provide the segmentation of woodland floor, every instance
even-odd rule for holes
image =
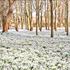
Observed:
[[[51,38],[50,35],[50,30],[43,30],[41,33],[39,30],[39,35],[37,36],[35,35],[35,31],[30,31],[32,32],[25,30],[19,30],[19,32],[17,32],[14,30],[8,30],[10,31],[6,33],[2,33],[0,30],[0,70],[70,70],[70,32],[68,37],[67,35],[66,37],[66,32],[65,34],[64,29],[59,29],[55,32],[54,30],[54,38]]]

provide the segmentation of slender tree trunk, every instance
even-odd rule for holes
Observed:
[[[23,19],[22,12],[23,14],[22,9],[22,2],[24,1],[20,0],[20,2],[21,6],[20,4],[21,10],[21,29],[23,29]]]
[[[29,13],[30,17],[29,15],[30,19],[30,31],[34,30],[33,29],[32,24],[32,0],[29,1],[30,7]]]
[[[62,23],[63,25],[64,23],[63,22],[64,18],[63,17],[64,13],[63,9],[64,10],[62,7],[62,12],[60,13],[61,15],[60,19],[61,17],[60,22],[60,27]]]
[[[41,17],[40,26],[39,30],[40,29],[41,32],[42,30],[42,8],[41,10]]]
[[[21,15],[21,29],[23,29],[23,17]]]
[[[54,28],[56,32],[57,28],[57,24],[56,19],[57,21],[56,16],[56,12],[57,4],[57,0],[55,2],[55,17]]]
[[[17,32],[18,30],[18,18],[16,18],[15,29]]]
[[[68,27],[68,0],[65,0],[65,25],[66,29],[65,27],[66,33],[67,36],[68,34],[68,30],[69,32]]]
[[[59,3],[58,6],[58,22],[57,26],[60,27],[61,26],[60,17],[60,1],[57,3]]]
[[[27,21],[28,23],[27,19],[28,15],[27,17],[26,5],[26,0],[24,0],[24,19],[25,27],[28,31],[29,29],[28,24]]]
[[[45,0],[45,26],[47,31],[47,17],[46,17],[46,12],[48,11],[46,10],[46,0]],[[47,1],[47,2],[49,2]],[[48,3],[47,3],[48,4]],[[48,6],[48,5],[47,6]]]
[[[47,0],[47,27],[49,31],[50,27],[49,18],[49,9],[48,2],[50,1]]]
[[[51,37],[53,37],[53,4],[52,0],[50,0],[50,4],[51,12]]]
[[[38,30],[39,18],[39,0],[36,0],[36,35],[38,35]]]
[[[18,18],[19,20],[18,15],[18,11],[17,2],[16,4],[16,21],[15,26],[15,30],[18,31]]]

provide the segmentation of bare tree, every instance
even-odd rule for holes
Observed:
[[[50,0],[50,4],[51,12],[51,37],[53,37],[53,4],[52,0]]]
[[[39,0],[36,0],[36,35],[38,35],[38,30],[39,18]]]
[[[33,0],[29,0],[28,3],[28,15],[30,28],[30,30],[31,32],[33,28],[32,27],[32,4]]]
[[[58,21],[57,26],[60,26],[61,22],[60,24],[60,0],[59,2],[57,1],[58,2],[57,6],[58,10],[57,9],[58,13],[58,17],[57,19]]]
[[[47,12],[48,8],[48,0],[45,0],[45,26],[47,30],[47,24],[48,26],[47,20],[47,16],[48,18],[47,14],[48,10]],[[47,4],[47,8],[46,6]],[[47,2],[46,3],[46,1],[47,1]]]
[[[68,35],[68,30],[69,32],[68,27],[68,0],[65,0],[65,23],[66,31],[66,35]]]
[[[20,15],[21,13],[20,17],[21,15],[21,29],[23,29],[23,4],[22,6],[23,0],[20,0],[20,5],[21,11]]]
[[[56,11],[57,7],[57,0],[55,0],[55,19],[54,26],[55,32],[57,28],[56,25],[57,27],[57,21],[56,23],[57,17],[56,19],[57,15],[56,17],[57,13],[57,9]]]
[[[39,30],[42,31],[43,20],[42,17],[43,19],[42,12],[43,14],[42,9],[41,7],[41,19],[40,17],[41,21],[40,19],[40,25],[38,26],[40,26]]]
[[[27,3],[26,5],[27,0],[24,0],[23,6],[24,4],[23,11],[24,9],[23,15],[24,13],[23,17],[24,23],[25,28],[28,30],[27,19],[27,13],[26,9]]]
[[[6,8],[8,12],[7,13],[6,15],[6,10],[2,10],[2,18],[3,26],[2,24],[3,28],[3,32],[7,32],[8,30],[8,25],[7,20],[8,16],[12,13],[11,5],[12,7],[12,4],[16,1],[14,0],[8,0],[9,6],[9,8]],[[3,2],[3,7],[4,5],[4,0]]]

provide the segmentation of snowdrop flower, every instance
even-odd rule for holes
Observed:
[[[60,64],[58,64],[58,68],[61,68],[63,66]]]
[[[55,65],[51,67],[51,70],[57,70],[57,67]]]
[[[0,66],[3,66],[4,64],[4,63],[1,59],[0,61]]]
[[[5,70],[8,69],[10,70],[12,66],[12,70],[14,69],[15,70],[19,70],[17,69],[24,70],[32,70],[30,69],[35,70],[51,70],[49,69],[54,70],[61,70],[59,69],[63,70],[66,70],[67,66],[70,66],[69,62],[70,61],[65,62],[67,61],[65,60],[68,55],[69,56],[69,53],[67,51],[64,46],[64,44],[67,42],[63,42],[59,43],[61,40],[60,36],[59,39],[57,37],[52,39],[46,37],[40,36],[42,37],[38,36],[24,36],[24,34],[22,31],[21,33],[23,33],[23,34],[18,35],[19,33],[18,34],[12,33],[3,34],[3,35],[4,36],[0,35],[0,67],[2,67],[3,66]],[[62,56],[60,55],[61,51],[63,53]],[[69,38],[68,39],[66,38],[62,40],[68,40]],[[66,48],[70,49],[67,47],[70,45],[67,44],[65,45],[68,45]],[[63,56],[63,58],[61,61],[61,57]],[[68,57],[68,61],[69,60],[69,57]],[[59,62],[58,64],[56,63]],[[7,67],[6,65],[7,63]],[[29,32],[28,33],[29,35]],[[59,51],[56,51],[57,50]]]
[[[68,57],[69,53],[67,52],[65,52],[63,53],[65,57]]]
[[[63,45],[61,44],[60,43],[58,47],[61,49],[63,48]]]
[[[14,70],[18,70],[18,66],[14,65],[12,65],[12,69]]]

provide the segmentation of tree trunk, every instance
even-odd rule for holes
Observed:
[[[4,12],[3,10],[2,16],[2,25],[3,29],[2,32],[7,32],[9,28],[9,23],[7,23],[8,16],[12,13],[12,10],[10,8],[12,4],[13,4],[15,0],[10,1],[12,0],[8,0],[9,4],[9,7],[8,12],[6,16],[4,14],[3,16]]]
[[[41,20],[39,26],[40,26],[39,30],[42,31],[42,9],[41,12]]]
[[[57,26],[60,27],[61,26],[60,17],[60,0],[58,3],[58,22]]]
[[[39,18],[39,0],[36,0],[36,35],[38,35],[38,30]]]
[[[50,4],[51,12],[51,37],[53,37],[53,4],[52,0],[50,0]]]
[[[29,1],[30,7],[29,13],[30,17],[29,15],[30,19],[30,31],[34,30],[33,29],[32,24],[32,0]]]
[[[2,32],[8,32],[8,23],[5,21],[7,21],[6,17],[3,16],[2,20],[2,24],[3,28]]]
[[[46,8],[46,0],[45,1],[45,26],[47,31],[47,22],[46,11],[47,13]],[[47,2],[47,4],[48,4],[48,3]]]
[[[55,2],[55,19],[54,26],[55,32],[57,30],[57,26],[56,17],[56,10],[57,4],[57,0]]]
[[[66,29],[65,27],[66,33],[67,36],[69,31],[68,28],[68,0],[65,0],[65,25]]]

